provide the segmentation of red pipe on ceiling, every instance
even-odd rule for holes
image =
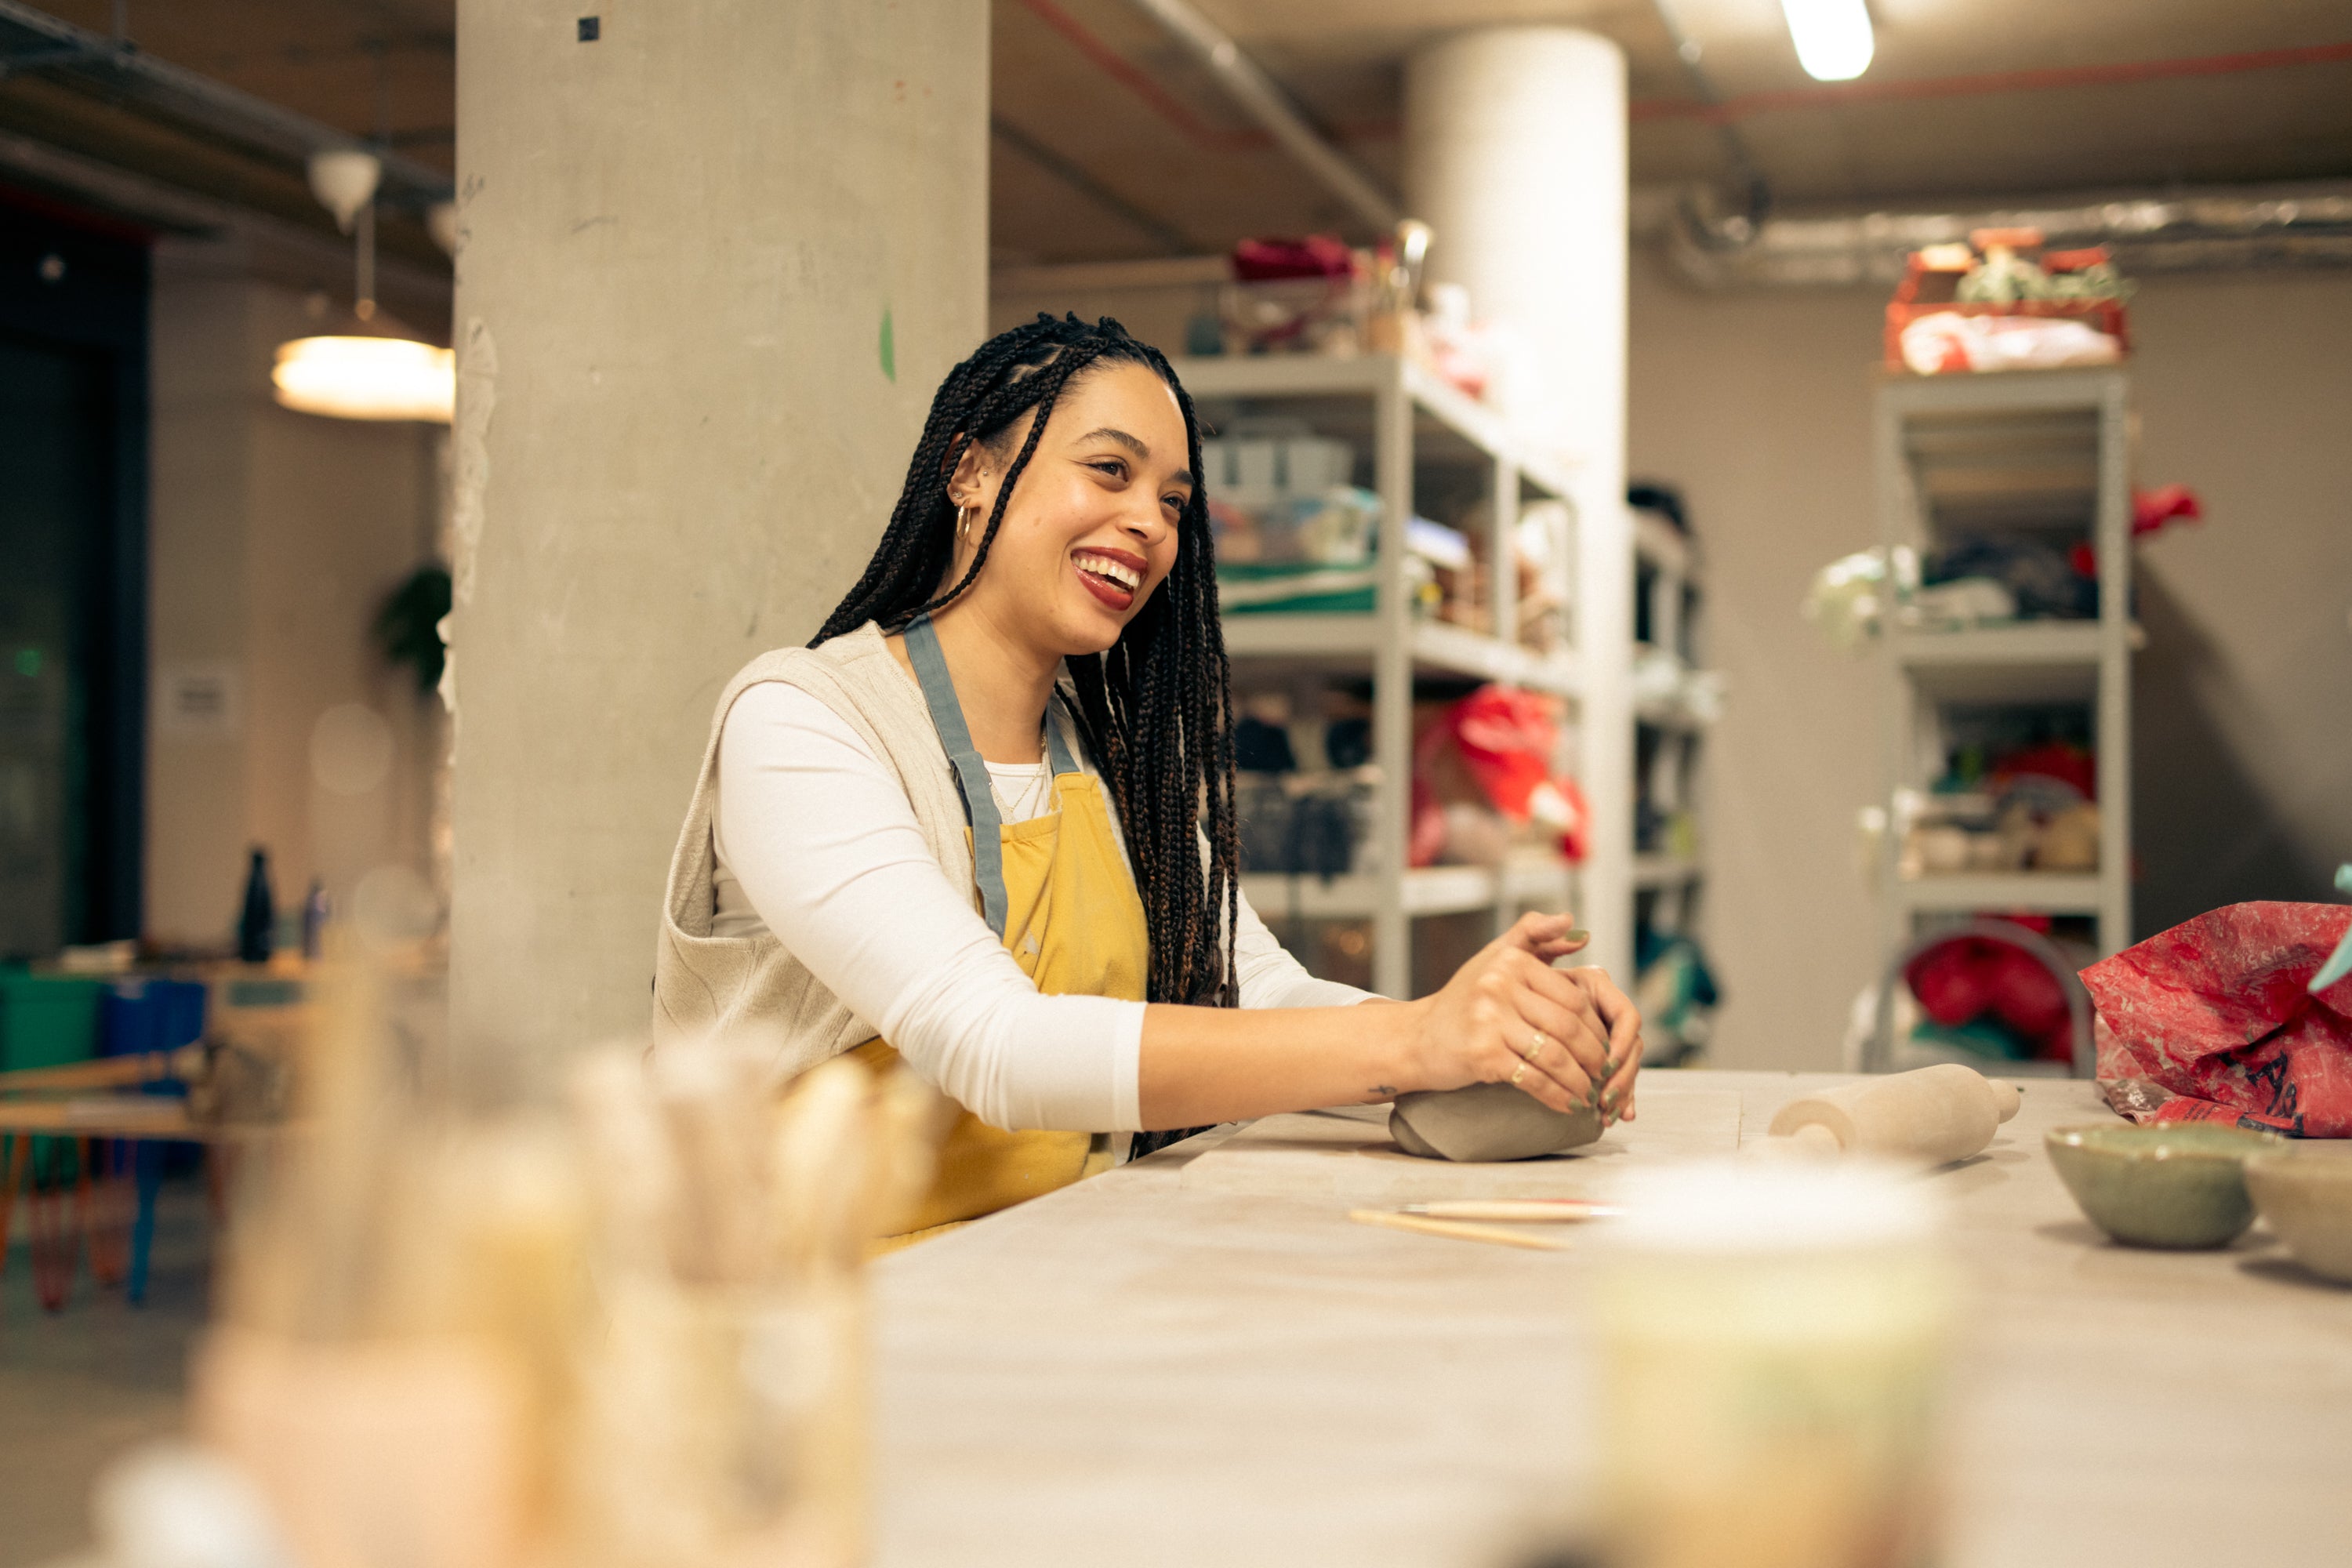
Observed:
[[[1809,89],[1737,95],[1712,105],[1696,100],[1643,100],[1631,105],[1632,121],[1684,119],[1718,124],[1770,112],[1834,107],[1850,103],[1972,96],[2141,83],[2150,81],[2218,76],[2352,60],[2352,41],[2332,44],[2157,60],[1956,75],[1945,77],[1827,84]]]
[[[2329,44],[2144,61],[1834,84],[1790,90],[1741,94],[1712,105],[1694,100],[1648,100],[1630,105],[1632,121],[1689,120],[1718,124],[1768,113],[1832,108],[1850,103],[1979,96],[2222,76],[2294,67],[2352,61],[2352,41]],[[1223,130],[1204,121],[1151,76],[1052,0],[1021,0],[1023,7],[1066,40],[1092,63],[1128,88],[1189,139],[1204,147],[1228,152],[1257,151],[1272,146],[1272,138],[1256,130]],[[1367,139],[1397,134],[1396,122],[1372,122],[1333,128],[1340,139]]]
[[[1066,39],[1093,64],[1130,89],[1195,142],[1223,150],[1250,150],[1272,145],[1272,138],[1260,131],[1227,132],[1208,125],[1147,73],[1052,0],[1021,0],[1024,8]]]

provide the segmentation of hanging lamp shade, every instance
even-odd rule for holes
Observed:
[[[352,335],[308,337],[290,341],[279,346],[272,376],[277,402],[295,411],[353,420],[452,422],[456,373],[453,351],[405,338]]]

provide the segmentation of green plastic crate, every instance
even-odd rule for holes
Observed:
[[[64,1066],[90,1059],[97,1055],[100,1004],[107,983],[89,978],[42,975],[20,972],[0,972],[0,1071]],[[77,1142],[69,1138],[37,1137],[32,1140],[32,1175],[37,1187],[68,1184],[75,1177],[79,1164]]]
[[[89,1059],[97,1054],[100,1007],[106,983],[95,979],[17,973],[0,973],[0,1070],[11,1071],[67,1065]]]

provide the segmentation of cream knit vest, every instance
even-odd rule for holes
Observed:
[[[789,1079],[875,1037],[876,1028],[853,1015],[770,933],[725,939],[710,935],[714,901],[712,824],[721,731],[732,704],[750,685],[776,680],[805,689],[846,721],[883,764],[895,772],[909,800],[927,844],[951,886],[971,887],[973,871],[962,802],[917,681],[891,654],[877,625],[872,623],[814,647],[771,651],[736,673],[719,698],[697,785],[669,868],[655,971],[653,1029],[656,1047],[709,1032],[756,1029],[779,1036],[778,1078]]]

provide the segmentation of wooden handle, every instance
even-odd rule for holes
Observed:
[[[1405,1215],[1444,1219],[1480,1221],[1566,1223],[1621,1216],[1624,1211],[1617,1205],[1571,1198],[1534,1198],[1527,1199],[1457,1200],[1406,1205],[1397,1211]]]
[[[1560,1251],[1570,1249],[1569,1241],[1505,1226],[1472,1224],[1384,1210],[1351,1209],[1348,1217],[1356,1223],[1452,1238],[1536,1250]]]

